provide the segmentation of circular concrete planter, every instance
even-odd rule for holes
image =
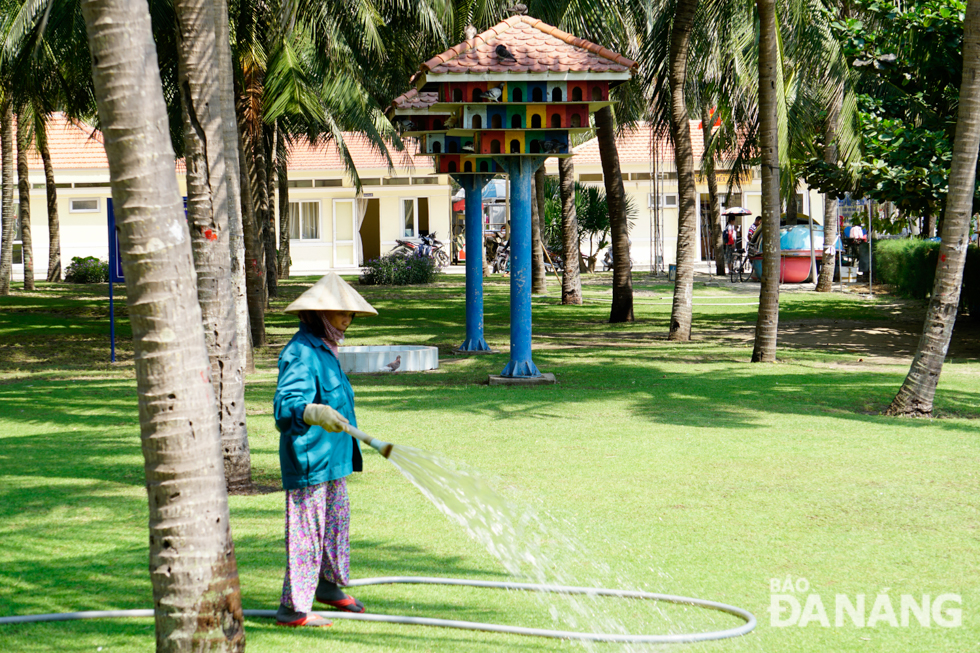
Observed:
[[[351,346],[339,348],[339,361],[345,373],[369,373],[395,371],[420,371],[438,369],[438,348],[429,346],[417,346],[404,345],[400,346]],[[400,361],[394,371],[389,368],[400,356]]]

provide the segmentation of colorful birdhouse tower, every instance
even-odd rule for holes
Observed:
[[[404,135],[418,136],[422,153],[434,155],[437,172],[452,174],[466,190],[466,252],[480,251],[483,240],[481,188],[492,175],[500,173],[510,176],[511,319],[510,360],[500,376],[506,379],[532,379],[543,376],[531,359],[531,182],[533,174],[548,156],[572,157],[570,135],[590,131],[590,114],[611,104],[609,90],[631,78],[638,64],[605,48],[576,37],[534,18],[518,14],[426,61],[413,78],[416,88],[396,99],[388,113]],[[467,336],[459,351],[489,351],[483,336],[482,264],[479,256],[467,256]]]

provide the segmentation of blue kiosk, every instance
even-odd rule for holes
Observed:
[[[554,375],[541,373],[532,361],[531,334],[531,188],[534,172],[550,157],[571,157],[570,134],[590,132],[590,113],[611,104],[609,89],[631,78],[638,66],[634,61],[528,16],[516,15],[424,62],[413,80],[416,87],[394,100],[389,114],[404,136],[418,137],[420,154],[434,156],[436,173],[451,174],[465,190],[466,304],[466,337],[458,351],[476,353],[490,350],[483,336],[483,270],[481,256],[483,240],[482,187],[495,175],[508,175],[511,183],[510,220],[511,253],[510,360],[498,376],[491,376],[490,382],[554,382]]]

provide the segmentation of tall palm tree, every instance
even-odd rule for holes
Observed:
[[[0,149],[2,153],[0,161],[0,211],[0,232],[0,284],[0,296],[9,295],[12,276],[12,262],[13,242],[16,230],[16,217],[13,212],[14,139],[13,134],[14,113],[9,91],[0,89]]]
[[[578,234],[579,230],[575,206],[574,166],[572,157],[559,158],[559,170],[562,225],[564,270],[562,276],[562,304],[577,305],[582,305],[582,294],[580,270],[581,263]]]
[[[886,414],[905,416],[931,416],[935,393],[955,322],[961,292],[975,188],[978,151],[980,147],[980,0],[968,0],[964,22],[963,45],[963,70],[959,98],[953,156],[949,177],[949,189],[943,221],[939,258],[932,296],[928,307],[922,335],[908,375]]]
[[[822,256],[822,266],[815,290],[819,292],[832,292],[836,263],[836,242],[838,234],[838,215],[836,209],[836,204],[830,194],[824,194],[824,211],[823,228],[824,236]],[[838,87],[832,96],[827,118],[824,128],[824,139],[826,143],[826,148],[824,154],[824,161],[832,165],[837,163],[837,149],[835,139],[841,108],[843,88]]]
[[[29,177],[28,152],[30,145],[30,120],[26,107],[22,103],[16,115],[17,127],[17,165],[19,208],[19,219],[22,237],[22,258],[24,274],[24,290],[35,290],[33,251],[31,232],[30,192],[31,186]]]
[[[224,479],[218,419],[194,277],[191,244],[173,164],[173,151],[166,135],[169,126],[147,6],[125,0],[81,0],[92,57],[92,73],[109,165],[134,341],[150,528],[150,567],[156,617],[157,651],[215,650],[238,651],[244,648],[243,616]]]
[[[611,107],[604,107],[595,113],[594,122],[607,199],[609,206],[611,242],[613,257],[613,294],[609,322],[633,322],[633,297],[628,214],[616,140],[618,121],[620,130],[634,123],[646,112],[645,95],[641,81],[635,79],[616,87],[612,95],[616,102],[615,114]],[[540,0],[528,4],[530,14],[584,39],[593,41],[636,61],[645,36],[648,4],[637,0],[592,0],[586,3],[575,0]]]
[[[776,89],[781,83],[777,50],[775,0],[756,0],[759,19],[759,133],[758,142],[762,172],[762,211],[763,265],[759,307],[752,358],[752,362],[775,362],[779,309],[780,253],[780,235],[779,231],[780,205],[779,129],[777,106],[778,96]]]
[[[696,222],[696,186],[686,93],[686,81],[689,43],[699,0],[677,0],[670,36],[669,55],[670,129],[675,148],[675,158],[678,180],[678,234],[676,256],[676,275],[668,337],[672,340],[686,341],[690,339],[693,305],[693,286]]]
[[[250,457],[244,403],[244,366],[240,356],[231,272],[230,207],[237,200],[228,193],[225,148],[219,92],[214,6],[210,0],[176,0],[173,4],[177,21],[178,79],[183,108],[188,220],[190,225],[199,299],[211,366],[211,376],[216,397],[227,488],[232,492],[248,491],[252,487]]]
[[[545,173],[543,164],[535,171],[532,181],[532,223],[531,227],[532,281],[531,294],[543,294],[547,292],[543,245],[541,234],[541,223],[544,219]]]
[[[47,138],[47,116],[36,114],[34,124],[35,140],[37,148],[42,160],[42,164],[45,176],[45,183],[49,238],[48,257],[48,266],[46,281],[51,282],[60,281],[62,273],[60,231],[60,223],[58,211],[57,186],[55,181],[53,164]]]

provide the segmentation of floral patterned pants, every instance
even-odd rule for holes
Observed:
[[[350,510],[345,477],[336,480],[298,489],[286,491],[285,539],[287,552],[287,567],[283,585],[281,604],[298,612],[310,612],[319,577],[343,587],[349,580],[349,534]]]

